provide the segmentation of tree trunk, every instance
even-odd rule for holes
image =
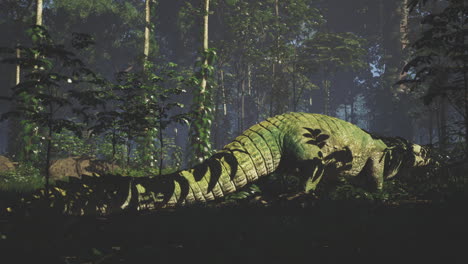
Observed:
[[[189,127],[190,135],[189,140],[190,144],[190,148],[192,148],[189,164],[193,165],[200,162],[204,159],[207,158],[212,148],[210,143],[211,137],[211,127],[212,115],[210,107],[211,101],[210,94],[207,90],[208,69],[209,34],[208,35],[209,26],[209,0],[204,0],[203,29],[203,46],[202,48],[204,57],[201,69],[201,81],[196,94],[194,95],[192,108],[197,116],[193,121],[193,126]]]
[[[162,119],[160,119],[159,122],[159,131],[160,149],[160,154],[159,171],[159,176],[163,175],[162,174],[163,162],[164,158],[163,153],[164,146],[163,137],[163,132]]]
[[[330,81],[328,80],[328,76],[326,73],[325,76],[323,83],[324,91],[325,95],[324,110],[324,114],[326,115],[330,115]]]
[[[52,104],[49,104],[49,111],[48,115],[49,115],[47,124],[48,130],[47,139],[46,159],[45,166],[45,189],[46,199],[49,199],[50,178],[51,155],[52,145],[53,127],[52,118],[53,114],[55,111]]]
[[[294,49],[294,57],[293,66],[292,77],[293,95],[292,106],[293,112],[296,112],[297,108],[296,97],[297,97],[296,84],[296,67],[297,55],[297,51],[295,47]]]
[[[151,0],[146,0],[145,3],[145,22],[144,41],[144,50],[143,67],[144,69],[147,60],[149,56],[150,42],[150,17],[151,19],[150,14]]]
[[[400,35],[401,53],[403,54],[404,51],[407,47],[409,43],[408,32],[408,25],[409,11],[407,7],[408,1],[409,0],[402,0],[401,12],[400,27]],[[402,72],[400,71],[399,77],[399,81],[405,78],[407,74],[406,72]],[[407,87],[404,85],[400,84],[399,90],[402,91],[406,91]],[[403,57],[402,58],[402,64],[400,65],[406,65],[408,61]]]
[[[408,44],[408,11],[405,5],[408,0],[396,1],[384,1],[379,1],[381,30],[382,44],[381,42],[382,52],[382,63],[385,64],[385,71],[380,78],[383,86],[380,93],[386,95],[376,99],[375,103],[378,107],[374,110],[380,112],[379,118],[373,120],[377,127],[377,131],[403,137],[409,139],[413,138],[413,127],[412,120],[408,115],[410,105],[410,99],[407,93],[408,89],[403,85],[393,85],[398,81],[405,77],[401,74],[401,70],[405,62],[403,50]]]
[[[216,88],[216,92],[214,104],[214,120],[212,128],[212,137],[214,144],[215,149],[219,149],[219,145],[220,145],[219,141],[220,133],[221,122],[220,113],[220,107],[218,106],[222,105],[222,89],[221,84],[217,90]],[[221,74],[222,70],[220,70],[218,75],[217,76],[217,83],[220,84],[221,82]]]
[[[36,18],[35,25],[38,26],[42,26],[43,22],[43,0],[37,0],[36,3]],[[36,124],[32,124],[37,128],[32,131],[34,132],[28,132],[28,137],[27,142],[24,143],[28,146],[34,145],[33,144],[33,138],[38,136],[39,130],[39,129]],[[31,154],[32,150],[27,151],[25,145],[24,158],[28,161],[32,160],[31,159]],[[20,67],[17,67],[17,81],[20,81]],[[46,190],[48,187],[48,172],[46,174]],[[38,67],[36,64],[34,67],[34,71],[38,71]],[[37,60],[38,56],[36,53],[33,57]],[[19,56],[19,53],[17,49],[17,56]],[[32,102],[27,102],[30,103],[34,103]],[[28,148],[31,149],[33,148]],[[47,170],[48,171],[48,167]]]
[[[35,25],[40,26],[42,26],[43,20],[42,16],[43,12],[43,0],[37,0],[36,17],[36,21]]]
[[[276,75],[276,63],[274,60],[272,67],[272,82],[271,86],[270,101],[269,112],[269,116],[273,116],[273,109],[275,94],[275,90],[276,83],[275,79]]]
[[[344,114],[345,118],[344,120],[349,122],[348,117],[349,119],[348,112],[348,105],[346,102],[342,105],[344,105]]]
[[[242,73],[243,76],[241,82],[241,109],[240,126],[240,130],[241,134],[244,130],[245,114],[245,75],[246,74]]]
[[[143,59],[142,64],[143,74],[145,81],[148,81],[148,76],[146,72],[148,65],[150,50],[151,23],[151,0],[145,0],[145,21],[144,36]],[[139,147],[142,152],[142,157],[143,161],[151,167],[155,167],[154,163],[156,154],[155,148],[156,149],[155,141],[157,136],[152,128],[145,128],[145,133],[143,138],[142,143]],[[143,94],[143,101],[148,102],[148,95],[146,91],[141,91]],[[150,118],[154,118],[152,115]],[[161,146],[161,152],[162,150],[162,144]],[[161,168],[158,169],[161,171]],[[159,131],[161,133],[163,132]]]
[[[49,122],[49,127],[47,139],[47,144],[46,161],[46,165],[45,174],[46,172],[45,179],[45,188],[46,198],[48,199],[49,190],[50,184],[50,171],[51,161],[50,156],[51,158],[52,139],[52,125],[50,121]]]
[[[227,114],[226,96],[226,95],[224,83],[224,71],[222,70],[220,71],[221,83],[222,94],[223,108],[223,113],[225,117]]]
[[[21,67],[19,63],[16,64],[15,79],[15,85],[18,85],[20,83],[21,79]],[[18,42],[16,49],[16,59],[20,60],[19,59],[21,58],[21,53],[19,48],[19,44]]]
[[[247,66],[247,85],[248,95],[251,96],[252,94],[251,77],[251,72],[252,74],[251,68],[251,64],[248,63]]]
[[[277,83],[276,85],[277,73],[278,69],[277,65],[279,61],[279,4],[279,0],[275,0],[275,23],[276,27],[275,46],[275,51],[272,68],[272,80],[271,93],[270,98],[271,96],[270,105],[270,116],[274,115],[276,111],[274,111],[275,103],[276,97],[278,96],[277,91]]]
[[[209,48],[208,44],[209,44],[208,40],[209,40],[208,30],[209,20],[209,0],[205,0],[205,9],[204,20],[203,39],[203,52],[207,52]],[[207,78],[206,74],[203,74],[202,78],[201,87],[201,93],[204,94],[206,89],[207,82]],[[205,67],[208,66],[208,59],[205,57],[203,64]]]
[[[409,43],[408,33],[408,25],[409,11],[407,7],[408,3],[408,0],[402,0],[401,12],[400,29],[400,36],[401,48],[403,51],[407,47]]]

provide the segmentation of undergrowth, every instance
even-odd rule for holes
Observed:
[[[19,164],[19,165],[16,169],[0,172],[0,190],[3,191],[24,193],[25,192],[29,192],[43,187],[45,183],[44,177],[38,168],[28,163]]]

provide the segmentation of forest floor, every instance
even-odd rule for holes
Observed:
[[[390,204],[352,201],[318,201],[304,206],[294,202],[268,206],[244,204],[210,207],[193,207],[134,214],[116,215],[105,217],[78,217],[49,214],[30,216],[6,216],[0,218],[0,263],[200,263],[265,263],[269,262],[284,263],[302,263],[306,261],[312,263],[399,263],[403,262],[424,263],[428,262],[445,263],[468,263],[468,212],[465,199],[440,203],[425,201],[411,201]]]

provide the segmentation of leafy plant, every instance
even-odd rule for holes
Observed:
[[[25,193],[38,189],[44,186],[45,181],[43,176],[40,171],[37,167],[30,163],[20,163],[18,167],[14,170],[10,170],[4,171],[0,173],[0,190],[4,191]]]
[[[192,165],[200,162],[206,159],[211,155],[213,151],[211,143],[211,127],[213,118],[212,87],[210,79],[214,72],[214,68],[213,64],[217,56],[215,49],[209,49],[203,52],[203,56],[196,64],[197,70],[194,75],[190,78],[189,83],[195,89],[194,94],[193,103],[191,109],[190,116],[191,120],[189,134],[191,152],[190,163]],[[202,87],[202,81],[205,77],[207,81],[206,87]],[[205,60],[208,64],[204,64]]]
[[[185,81],[184,77],[177,73],[177,65],[172,63],[162,66],[158,66],[147,61],[144,71],[135,73],[127,72],[118,73],[118,82],[107,95],[107,102],[113,102],[112,107],[108,106],[98,113],[95,125],[91,128],[96,135],[100,134],[110,141],[112,148],[111,157],[114,161],[117,153],[118,146],[125,143],[127,149],[126,158],[128,167],[132,157],[138,157],[137,164],[146,167],[153,167],[157,156],[160,156],[158,165],[160,173],[163,168],[165,145],[164,130],[174,122],[187,123],[187,114],[177,112],[185,106],[174,101],[174,97],[186,92],[180,85]],[[137,145],[136,149],[133,145]]]
[[[13,96],[8,99],[14,102],[15,107],[12,111],[2,114],[1,119],[19,117],[25,120],[27,127],[35,129],[35,136],[40,138],[46,144],[45,159],[45,183],[47,191],[49,184],[49,170],[54,133],[59,133],[66,129],[80,136],[82,132],[82,123],[77,120],[87,121],[88,117],[85,106],[93,105],[99,103],[99,91],[89,90],[80,92],[79,88],[84,88],[79,84],[103,84],[91,70],[85,67],[84,63],[62,45],[56,44],[44,27],[38,26],[32,26],[28,31],[32,41],[31,46],[24,46],[18,47],[24,55],[20,58],[15,57],[3,59],[4,63],[18,64],[22,66],[23,71],[27,71],[23,80],[13,88]],[[78,35],[74,42],[75,47],[83,48],[90,44],[90,40]],[[5,48],[4,52],[12,54],[16,50]],[[77,119],[72,119],[73,114]],[[85,40],[84,44],[81,40]]]
[[[57,159],[62,158],[73,156],[83,156],[94,157],[96,152],[96,144],[95,140],[91,139],[85,139],[85,137],[80,137],[71,131],[64,129],[59,133],[53,133],[52,138],[52,151],[53,157]],[[98,148],[101,148],[100,144]]]
[[[446,5],[442,11],[438,12],[430,12],[425,15],[421,22],[424,30],[422,36],[411,45],[412,52],[410,61],[403,67],[403,72],[407,74],[405,79],[398,82],[409,86],[414,94],[422,94],[422,98],[425,104],[429,105],[437,98],[442,98],[447,99],[463,120],[464,133],[465,141],[465,157],[468,153],[468,110],[466,98],[468,94],[468,78],[467,74],[468,68],[468,56],[467,52],[468,48],[466,41],[468,34],[466,27],[468,12],[466,5],[463,0],[447,0]],[[415,0],[410,2],[410,8],[415,8],[418,3],[424,4],[427,1]]]

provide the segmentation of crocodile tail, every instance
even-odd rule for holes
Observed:
[[[135,179],[135,190],[139,209],[145,208],[152,209],[157,203],[156,207],[169,207],[180,204],[204,202],[223,197],[238,190],[248,184],[254,182],[259,178],[275,171],[279,165],[281,157],[282,126],[283,124],[281,115],[264,121],[249,128],[218,152],[202,163],[187,170],[183,170],[173,174],[160,177]]]

